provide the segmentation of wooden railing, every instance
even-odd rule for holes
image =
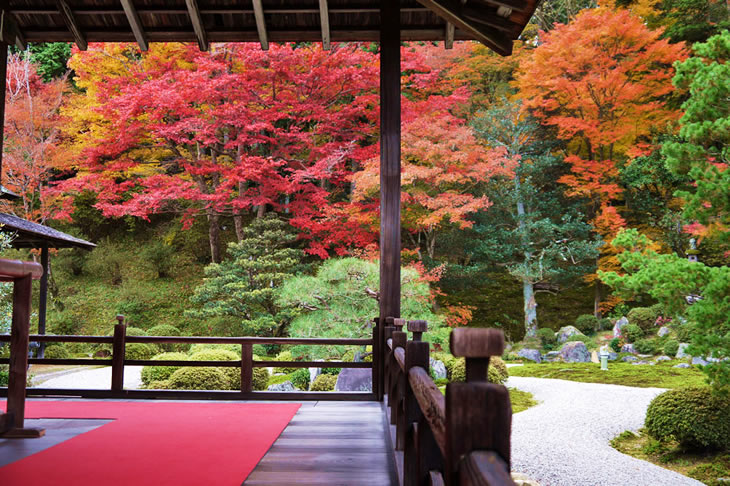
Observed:
[[[383,332],[385,347],[383,384],[387,399],[387,405],[394,436],[395,448],[403,486],[425,486],[429,485],[496,486],[514,485],[510,473],[510,455],[511,407],[508,390],[503,386],[486,382],[490,356],[501,356],[504,348],[504,339],[501,331],[493,329],[456,329],[452,331],[450,346],[452,355],[466,359],[466,382],[447,384],[445,397],[430,377],[429,344],[422,341],[422,334],[427,331],[426,321],[409,321],[406,328],[414,337],[409,341],[403,329],[406,320],[387,318]]]
[[[42,358],[31,358],[26,360],[28,364],[91,366],[112,365],[110,389],[83,389],[27,388],[27,396],[69,395],[90,398],[155,398],[268,399],[323,400],[374,400],[377,396],[372,392],[270,392],[253,390],[253,367],[317,368],[364,368],[373,369],[373,387],[377,379],[375,375],[377,368],[370,362],[318,361],[265,361],[253,360],[253,344],[355,346],[374,346],[374,339],[320,338],[205,337],[171,336],[127,336],[123,316],[117,316],[113,336],[43,335],[29,335],[29,342],[110,344],[112,348],[111,359],[76,358],[60,359]],[[123,388],[125,366],[223,367],[238,367],[241,371],[241,386],[239,391],[209,390],[127,390]],[[190,360],[135,360],[126,358],[126,343],[165,344],[233,344],[241,346],[241,359],[234,361]],[[16,354],[11,346],[11,358],[0,359],[0,364],[10,363]],[[11,335],[0,335],[0,342],[10,342]],[[0,396],[7,394],[7,389],[0,388]]]

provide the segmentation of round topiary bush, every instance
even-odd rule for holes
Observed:
[[[276,361],[294,361],[293,355],[292,355],[291,351],[281,351],[276,357]],[[282,373],[289,374],[295,372],[297,368],[278,367],[274,369],[274,373]]]
[[[676,355],[678,351],[679,347],[679,345],[678,341],[674,340],[668,340],[665,344],[663,350],[665,355],[672,356],[672,357]]]
[[[311,391],[332,391],[335,389],[335,385],[337,381],[337,376],[325,374],[319,374],[315,379],[311,386]]]
[[[164,324],[151,327],[146,333],[150,336],[181,336],[181,331],[175,326]],[[157,345],[162,351],[169,352],[184,352],[190,350],[190,344],[180,343],[161,343]]]
[[[253,371],[252,382],[252,386],[253,390],[267,390],[269,378],[269,371],[265,368],[254,368]],[[240,379],[240,373],[239,375],[239,381]],[[239,388],[240,386],[240,380],[239,382]]]
[[[241,346],[234,344],[208,344],[196,343],[191,346],[189,352],[192,354],[203,351],[212,350],[219,350],[228,351],[236,354],[239,359],[241,355]]]
[[[144,384],[150,386],[152,382],[159,381],[168,380],[174,372],[182,367],[166,366],[146,366],[142,368],[141,375],[141,379]],[[185,353],[171,352],[155,355],[152,359],[157,361],[166,360],[184,361],[189,359]]]
[[[644,332],[638,325],[634,324],[628,324],[622,328],[621,333],[625,338],[628,343],[633,343],[640,339],[644,336]]]
[[[67,359],[71,357],[69,352],[66,347],[62,344],[54,344],[45,348],[44,357],[48,359]]]
[[[658,308],[650,307],[638,307],[633,309],[627,314],[627,318],[630,324],[634,324],[640,327],[644,331],[648,331],[652,329],[659,315]]]
[[[542,347],[546,349],[551,350],[557,345],[557,338],[556,334],[553,330],[546,328],[541,328],[537,330],[537,335],[540,340]]]
[[[165,380],[155,380],[146,385],[146,389],[160,390],[169,389],[170,387],[169,381]]]
[[[641,354],[654,354],[656,351],[656,344],[653,340],[647,339],[640,339],[634,342],[634,346],[637,352]]]
[[[508,370],[503,360],[497,357],[492,357],[489,362],[488,373],[488,382],[496,384],[504,384],[509,376]],[[455,382],[464,382],[466,379],[465,375],[466,371],[465,360],[462,358],[456,358],[450,374],[450,381]]]
[[[309,369],[305,368],[300,368],[295,372],[289,375],[291,381],[294,386],[301,390],[308,390],[310,382],[310,376]]]
[[[190,360],[195,361],[240,361],[240,357],[232,351],[224,349],[205,349],[192,354],[191,353]],[[218,368],[213,368],[220,371],[226,379],[227,383],[224,389],[240,390],[241,382],[241,372],[240,367],[222,367]]]
[[[579,329],[583,334],[589,334],[594,332],[598,329],[599,325],[599,320],[594,315],[590,314],[585,314],[577,317],[575,321],[575,327]]]
[[[693,388],[672,390],[662,393],[653,400],[648,407],[645,424],[648,433],[654,438],[661,441],[676,439],[683,447],[697,449],[730,450],[730,399],[713,394],[711,387],[699,387]]]
[[[156,354],[158,350],[154,345],[143,343],[130,343],[126,344],[125,355],[125,359],[130,360],[147,360],[152,358]]]
[[[174,389],[201,390],[223,390],[229,388],[229,379],[217,368],[191,367],[180,368],[171,375],[169,380],[169,388]]]

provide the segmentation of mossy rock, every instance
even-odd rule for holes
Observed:
[[[174,372],[182,367],[168,366],[146,366],[142,368],[141,375],[142,382],[149,387],[154,382],[168,380]],[[154,356],[152,359],[157,361],[166,360],[184,361],[190,359],[186,354],[177,352],[168,352]]]
[[[171,375],[169,381],[169,386],[171,389],[192,390],[223,390],[230,389],[230,382],[227,376],[218,368],[194,367],[187,367],[185,368],[180,368]]]
[[[310,391],[332,391],[335,389],[335,385],[337,381],[337,376],[333,375],[323,374],[319,374],[315,379],[311,386]]]

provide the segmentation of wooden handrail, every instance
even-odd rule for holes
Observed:
[[[43,268],[40,263],[16,260],[0,259],[0,281],[6,281],[25,276],[30,275],[32,279],[39,279],[43,273]]]
[[[240,337],[213,337],[191,336],[126,336],[126,343],[147,343],[151,344],[162,343],[172,343],[183,344],[187,343],[198,344],[269,344],[292,345],[340,345],[344,346],[355,345],[373,345],[373,338],[296,338]],[[113,336],[63,335],[40,335],[36,334],[28,336],[31,342],[65,342],[88,343],[113,343]],[[10,335],[0,333],[0,342],[10,342]]]
[[[488,451],[474,451],[464,456],[459,467],[462,477],[461,484],[471,486],[489,486],[512,483],[512,479],[509,473],[507,465],[498,454]]]
[[[446,409],[445,398],[434,382],[431,378],[427,371],[420,367],[415,367],[409,370],[409,382],[421,410],[430,427],[431,431],[442,454],[446,455]]]

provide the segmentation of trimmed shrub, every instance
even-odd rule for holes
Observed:
[[[334,376],[338,376],[343,368],[322,368],[321,370],[321,374],[324,374]]]
[[[638,326],[644,331],[648,331],[652,329],[659,315],[658,309],[654,307],[637,307],[628,312],[627,318],[631,324],[634,324]]]
[[[232,353],[236,354],[238,360],[241,356],[241,346],[234,344],[205,344],[199,343],[191,345],[189,352],[192,354],[203,351],[212,350],[219,350],[228,351]]]
[[[626,342],[633,343],[640,339],[644,336],[644,332],[638,325],[634,324],[628,324],[622,328],[622,335],[626,338]]]
[[[130,343],[126,344],[125,359],[132,360],[147,360],[152,358],[156,354],[158,350],[154,345],[143,343]]]
[[[585,334],[589,334],[594,332],[598,329],[599,325],[599,320],[594,315],[590,314],[584,314],[577,317],[574,324],[576,328]]]
[[[617,353],[621,352],[622,343],[620,338],[612,338],[609,345],[611,349]]]
[[[337,376],[325,374],[321,374],[317,376],[311,386],[311,391],[333,391],[337,380]]]
[[[665,392],[656,397],[650,404],[647,411],[645,426],[649,435],[658,440],[663,441],[674,439],[686,448],[703,449],[730,450],[730,399],[713,394],[710,387],[678,389]]]
[[[170,325],[163,324],[154,326],[147,330],[147,334],[150,336],[181,336],[181,332],[177,327]],[[176,352],[174,351],[184,352],[190,350],[190,345],[183,343],[161,343],[157,345],[162,351],[169,352]]]
[[[194,353],[190,356],[190,360],[194,361],[198,360],[205,361],[239,361],[241,357],[232,351],[224,349],[206,349]],[[223,389],[231,389],[236,390],[240,389],[241,384],[240,369],[239,367],[223,367],[219,368],[213,368],[220,371],[226,379],[226,387]]]
[[[553,330],[546,328],[541,328],[537,330],[537,335],[541,343],[543,348],[550,350],[554,348],[557,343],[557,338],[556,334]]]
[[[205,390],[223,390],[229,388],[229,380],[219,368],[191,367],[177,369],[170,377],[169,382],[170,389]]]
[[[168,380],[174,372],[182,367],[164,366],[146,366],[142,368],[141,375],[142,382],[149,387],[154,382]],[[152,359],[157,361],[162,360],[190,360],[186,354],[175,352],[169,352],[156,355]]]
[[[62,344],[54,344],[47,347],[44,352],[44,357],[48,359],[67,359],[71,357],[69,352],[66,347]]]
[[[169,381],[165,380],[156,380],[151,382],[145,387],[148,389],[158,389],[160,390],[169,389],[170,387]]]
[[[500,384],[504,384],[509,376],[508,370],[503,360],[497,357],[491,357],[488,370],[488,381],[491,383]],[[450,381],[455,382],[465,382],[465,359],[456,358],[452,367],[452,371],[450,375]]]
[[[276,357],[275,361],[294,361],[293,355],[292,355],[291,351],[281,351]],[[290,374],[296,371],[299,368],[288,368],[286,367],[282,368],[278,367],[274,369],[274,373],[281,373]]]
[[[614,324],[611,319],[607,318],[600,318],[599,321],[598,326],[599,324],[599,330],[608,330],[612,329]]]
[[[647,339],[640,339],[634,342],[634,346],[637,352],[641,354],[654,354],[656,351],[656,344],[653,340]]]
[[[665,354],[671,357],[674,357],[677,353],[679,348],[679,344],[678,341],[674,340],[670,340],[665,343],[663,350]]]
[[[309,369],[305,368],[300,368],[289,376],[290,380],[294,386],[302,390],[308,390],[310,382],[310,376]]]
[[[252,382],[252,386],[253,390],[261,391],[262,390],[267,390],[269,378],[269,371],[265,368],[254,368],[253,371]],[[240,388],[240,372],[239,375],[239,379],[238,388]],[[238,370],[238,368],[235,369]]]

